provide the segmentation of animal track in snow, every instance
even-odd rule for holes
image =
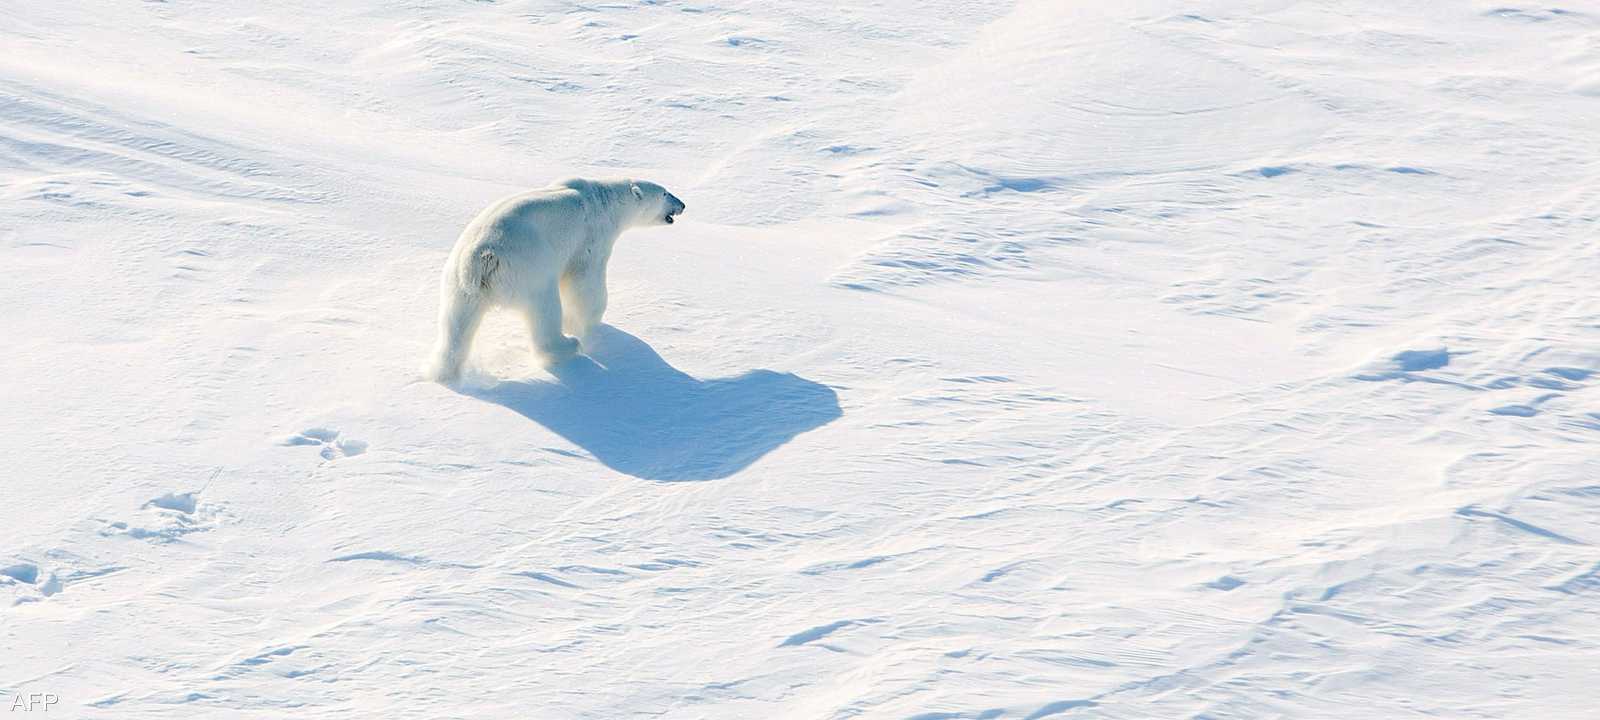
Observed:
[[[30,587],[38,593],[37,595],[22,594],[13,601],[18,604],[36,601],[60,593],[64,587],[62,582],[54,572],[45,572],[38,565],[27,562],[18,562],[0,568],[0,587],[9,586],[19,586]]]
[[[285,446],[320,446],[319,454],[326,460],[333,460],[344,457],[350,457],[362,454],[369,448],[366,441],[347,438],[339,440],[340,430],[322,427],[313,427],[284,439],[279,444]]]
[[[99,533],[104,536],[124,535],[133,538],[162,544],[175,542],[190,534],[209,530],[219,525],[224,515],[216,505],[199,503],[199,491],[168,492],[146,502],[140,507],[141,518],[133,522],[119,520],[108,523]]]
[[[152,507],[168,510],[172,510],[184,514],[192,514],[196,511],[198,503],[196,492],[174,493],[170,492],[149,501],[140,509]]]
[[[49,569],[39,564],[18,559],[0,567],[0,589],[10,588],[14,593],[13,605],[40,601],[63,592],[68,586],[117,573],[128,568],[121,565],[107,565],[83,569],[83,559],[72,553],[58,550],[48,550],[42,555],[54,561]]]

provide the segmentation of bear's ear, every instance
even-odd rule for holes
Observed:
[[[643,199],[643,192],[641,188],[636,184],[631,184],[631,191],[635,199]]]

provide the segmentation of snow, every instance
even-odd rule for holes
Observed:
[[[173,3],[8,3],[0,13],[0,258],[3,263],[0,449],[7,461],[0,539],[0,702],[50,692],[66,717],[721,718],[1588,717],[1600,634],[1600,300],[1600,155],[1600,4],[1281,2],[764,3],[747,0]],[[612,265],[609,322],[588,359],[541,371],[516,318],[490,316],[468,381],[455,390],[421,380],[441,265],[461,226],[494,198],[570,175],[635,176],[660,182],[689,204],[679,223],[625,235]]]

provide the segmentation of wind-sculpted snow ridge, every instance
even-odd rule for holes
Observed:
[[[0,5],[0,329],[10,344],[1,367],[0,702],[57,697],[51,717],[984,718],[1582,718],[1593,714],[1600,542],[1600,158],[1600,13],[1587,5],[967,2],[797,3],[673,0],[599,3],[426,1],[417,3],[14,3]],[[574,174],[648,177],[669,184],[693,209],[669,230],[642,230],[616,247],[607,318],[584,357],[546,372],[534,363],[523,318],[491,313],[459,387],[424,382],[417,371],[434,333],[437,272],[462,225],[494,198]]]

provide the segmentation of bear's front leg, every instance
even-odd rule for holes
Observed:
[[[568,274],[561,279],[561,295],[564,306],[563,317],[563,328],[565,332],[585,342],[593,330],[600,324],[607,302],[604,266],[598,266]]]
[[[562,306],[560,294],[555,283],[550,283],[549,287],[533,294],[527,313],[529,327],[535,351],[539,354],[547,365],[557,364],[574,356],[579,350],[579,340],[562,334]]]

